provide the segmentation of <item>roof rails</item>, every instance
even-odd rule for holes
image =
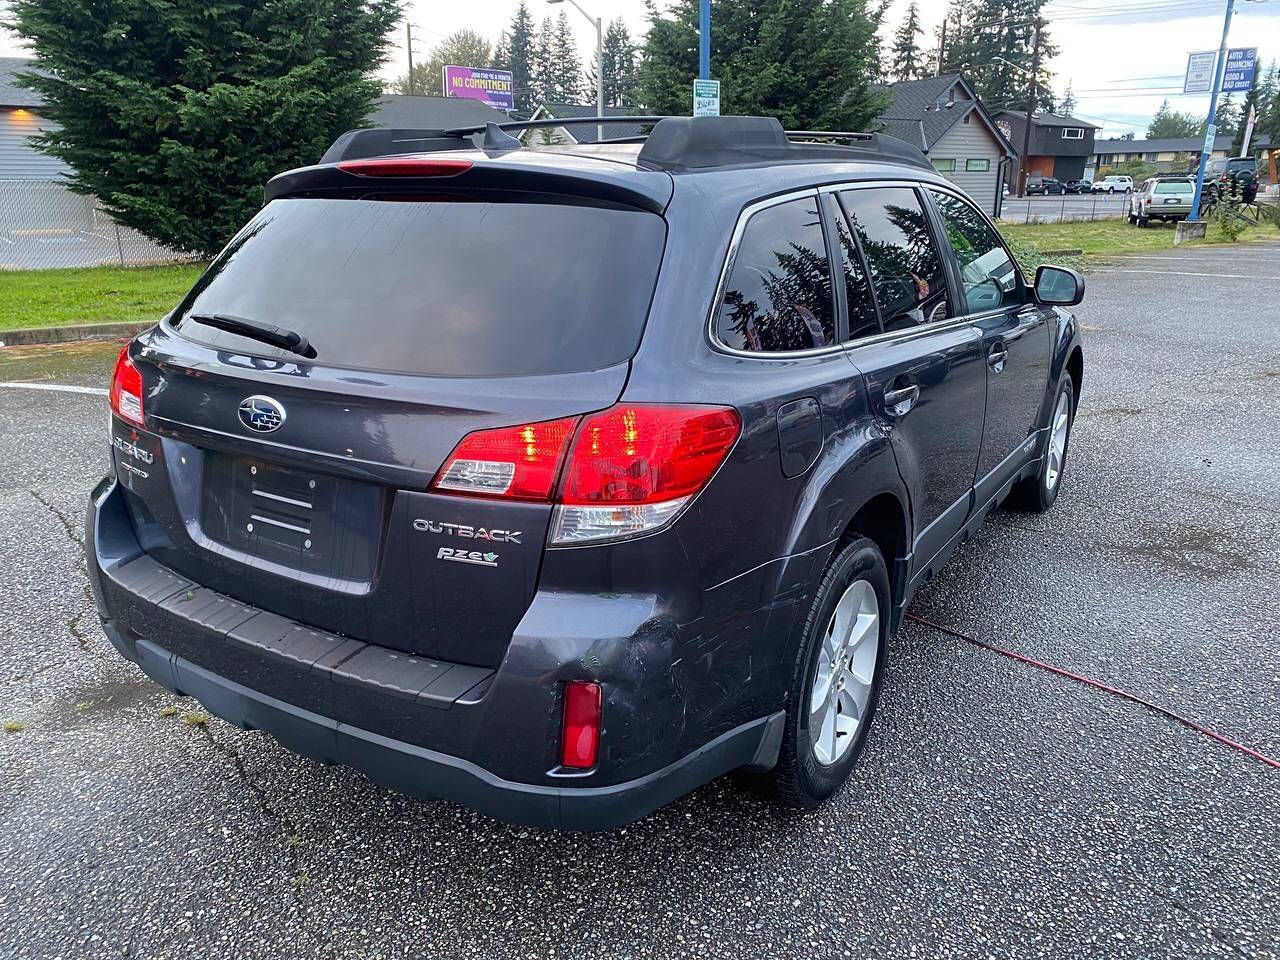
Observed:
[[[522,148],[523,144],[508,132],[575,125],[624,124],[654,125],[647,135],[607,139],[600,144],[643,143],[636,162],[653,170],[682,171],[757,163],[835,161],[889,161],[932,169],[923,152],[901,140],[878,133],[814,131],[784,131],[777,119],[762,117],[668,117],[636,115],[518,121],[442,129],[361,129],[349,131],[336,139],[320,160],[321,165],[368,157],[479,148],[489,152],[504,152]]]

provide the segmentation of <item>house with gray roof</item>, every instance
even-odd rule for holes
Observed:
[[[1084,178],[1093,165],[1091,161],[1095,151],[1094,140],[1098,126],[1073,116],[1044,113],[1032,113],[1031,130],[1025,162],[1027,175],[1051,177],[1064,181]],[[994,119],[1017,153],[1021,153],[1027,128],[1026,111],[1003,110],[994,114]],[[1016,184],[1016,169],[1011,172],[1010,184]]]
[[[31,137],[56,126],[41,114],[42,100],[38,93],[18,85],[17,78],[20,73],[34,72],[34,60],[29,58],[0,57],[0,180],[28,180],[49,181],[58,179],[69,169],[64,163],[36,149],[30,141]]]
[[[924,151],[937,170],[967,193],[987,212],[999,216],[1005,170],[1015,153],[983,105],[968,80],[961,74],[947,75],[897,83],[882,88],[891,98],[890,106],[876,119],[882,131],[910,143]]]

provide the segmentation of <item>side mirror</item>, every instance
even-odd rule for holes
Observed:
[[[1063,306],[1072,306],[1078,304],[1083,300],[1085,292],[1085,282],[1081,274],[1070,268],[1042,264],[1037,270],[1034,287],[1037,299],[1042,303]]]

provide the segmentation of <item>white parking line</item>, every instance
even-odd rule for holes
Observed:
[[[1186,276],[1225,279],[1256,280],[1280,280],[1280,276],[1263,276],[1254,274],[1246,275],[1200,272],[1148,269],[1118,269],[1098,268],[1090,272],[1097,274],[1107,273],[1112,274],[1144,274],[1164,276]]]
[[[64,392],[97,396],[107,396],[109,390],[105,388],[45,383],[0,382],[0,388],[25,389],[39,391]]]

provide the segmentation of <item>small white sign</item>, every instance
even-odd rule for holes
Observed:
[[[720,82],[716,80],[699,80],[693,81],[693,116],[720,116]]]
[[[1202,148],[1204,154],[1211,156],[1214,149],[1214,142],[1216,138],[1216,126],[1210,122],[1207,127]]]
[[[1211,91],[1214,79],[1217,57],[1217,51],[1189,53],[1184,81],[1184,94],[1207,93]]]

